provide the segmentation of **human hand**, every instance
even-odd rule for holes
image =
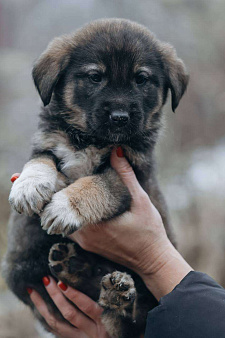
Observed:
[[[167,236],[160,214],[151,202],[149,197],[141,187],[131,167],[125,158],[116,154],[122,155],[119,147],[119,151],[113,150],[111,156],[111,165],[117,172],[129,190],[132,198],[131,210],[107,222],[103,222],[100,224],[87,226],[77,231],[68,237],[77,242],[83,249],[96,253],[127,267],[138,273],[154,296],[159,299],[164,295],[170,292],[184,277],[192,269],[173,246]]]
[[[130,192],[132,200],[131,210],[116,218],[110,221],[101,223],[97,225],[93,225],[82,228],[71,235],[70,238],[78,243],[84,249],[98,254],[130,268],[140,274],[152,273],[156,267],[156,263],[158,259],[167,248],[170,243],[167,237],[166,232],[160,214],[151,202],[147,194],[142,188],[137,180],[132,168],[124,157],[118,157],[115,148],[111,155],[111,165],[118,173]]]
[[[98,304],[82,293],[60,282],[57,285],[55,281],[52,277],[44,277],[43,282],[48,293],[64,318],[72,325],[59,320],[50,313],[46,304],[39,294],[34,290],[28,289],[32,301],[39,312],[44,318],[51,329],[51,332],[58,337],[65,338],[109,338],[109,337],[101,321],[101,316],[103,309]],[[68,301],[69,299],[73,304]]]
[[[124,157],[118,157],[115,148],[111,156],[111,165],[118,173],[123,181],[127,186],[131,194],[132,200],[131,210],[112,220],[95,226],[93,225],[85,227],[71,235],[70,238],[75,241],[83,248],[96,253],[132,269],[141,275],[152,273],[158,265],[158,259],[167,248],[169,242],[160,216],[157,210],[151,202],[148,196],[142,188],[137,180],[132,168]]]

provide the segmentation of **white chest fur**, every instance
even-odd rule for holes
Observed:
[[[98,149],[92,146],[85,149],[76,151],[71,147],[67,145],[63,144],[58,144],[53,151],[60,161],[61,171],[72,181],[73,181],[81,177],[92,175],[95,168],[99,166],[104,155],[110,152],[110,146],[102,149]]]
[[[81,177],[89,176],[93,174],[94,169],[100,165],[103,157],[109,153],[110,153],[113,147],[112,145],[101,149],[99,149],[93,146],[90,146],[85,149],[81,150],[77,150],[71,145],[67,136],[64,132],[60,131],[55,132],[50,134],[41,132],[36,133],[33,144],[35,148],[51,150],[59,160],[60,162],[61,171],[68,177],[71,183]],[[125,151],[125,155],[133,165],[140,165],[146,162],[146,158],[143,154],[135,152],[131,148],[127,146],[122,146]]]
[[[81,150],[77,150],[71,145],[68,137],[66,133],[59,131],[52,133],[45,133],[41,131],[38,131],[35,136],[33,142],[34,148],[38,148],[44,150],[52,151],[53,153],[58,159],[60,163],[60,168],[63,173],[67,176],[71,183],[81,177],[92,175],[95,168],[99,166],[104,155],[111,152],[112,146],[108,146],[102,149],[99,149],[93,146],[90,146],[85,149]]]

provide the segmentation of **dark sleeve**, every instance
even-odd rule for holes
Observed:
[[[159,305],[148,313],[147,323],[145,335],[145,338],[220,338],[225,337],[225,290],[210,277],[204,273],[192,271],[178,284],[172,292],[160,299]]]

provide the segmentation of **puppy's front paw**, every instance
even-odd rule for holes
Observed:
[[[119,314],[126,315],[126,311],[132,312],[133,305],[136,297],[136,291],[133,280],[131,276],[124,272],[114,271],[113,273],[105,275],[102,279],[101,286],[101,291],[99,300],[99,304],[105,309],[116,310]]]
[[[45,163],[38,162],[37,160],[32,160],[28,162],[20,176],[13,184],[10,194],[9,199],[10,204],[17,212],[25,214],[31,216],[35,213],[39,214],[42,210],[45,204],[51,200],[52,196],[56,191],[65,186],[65,183],[61,179],[58,172],[54,168],[49,165]]]
[[[83,219],[78,210],[71,206],[69,199],[67,195],[64,190],[54,194],[51,201],[45,208],[41,216],[41,224],[44,230],[47,230],[48,234],[59,234],[68,235],[72,233],[81,227],[83,223]]]

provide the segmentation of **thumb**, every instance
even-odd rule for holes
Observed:
[[[138,181],[132,168],[125,157],[124,158],[123,149],[120,147],[113,149],[111,155],[111,165],[116,171],[124,183],[127,187],[133,198],[137,193],[138,191],[140,192],[141,187]]]

